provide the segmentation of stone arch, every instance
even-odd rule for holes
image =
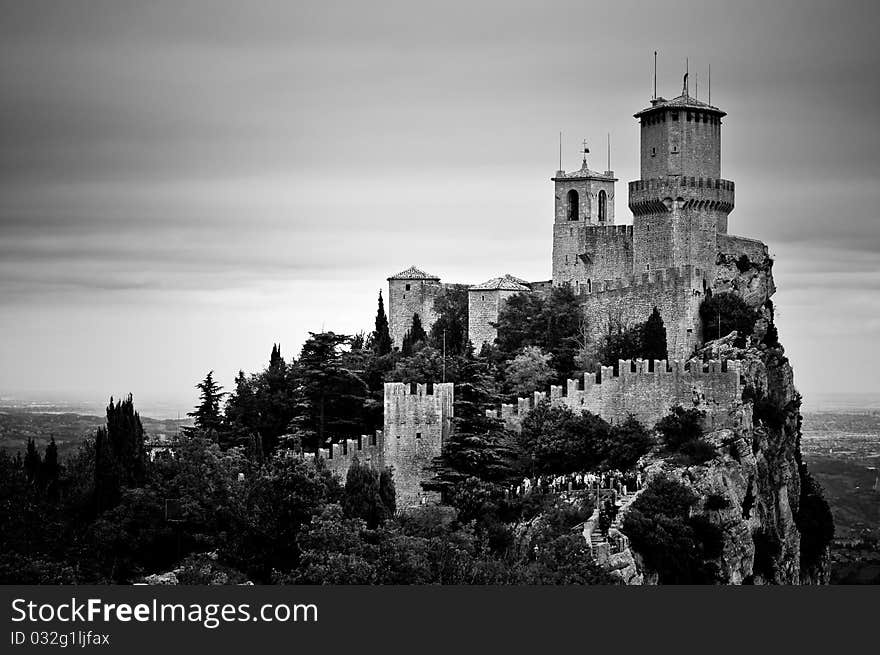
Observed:
[[[573,221],[577,221],[579,218],[579,193],[574,189],[570,189],[567,194],[567,206],[568,220]]]

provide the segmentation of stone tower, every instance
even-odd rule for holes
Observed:
[[[414,314],[418,313],[424,328],[427,332],[436,319],[434,308],[434,300],[442,289],[439,278],[413,266],[388,278],[389,288],[388,305],[389,330],[394,347],[401,347],[404,335],[411,329]]]
[[[590,238],[597,230],[614,224],[614,200],[616,179],[612,171],[598,172],[589,170],[585,156],[581,169],[573,172],[557,171],[552,180],[555,184],[555,215],[553,235],[552,273],[554,285],[566,283],[576,286],[583,285],[590,274],[585,267],[591,264],[582,256],[587,249]]]
[[[651,101],[651,106],[635,114],[640,123],[640,139],[641,179],[629,184],[629,207],[633,213],[633,268],[636,273],[662,268],[692,265],[705,271],[714,268],[717,251],[717,236],[727,234],[728,216],[734,206],[734,184],[721,178],[721,120],[725,112],[689,96],[686,76],[682,95],[672,100],[659,97]]]

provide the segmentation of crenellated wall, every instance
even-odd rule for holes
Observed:
[[[435,458],[441,454],[442,445],[448,438],[452,428],[454,388],[452,383],[443,383],[430,386],[426,384],[386,383],[384,390],[384,464],[393,468],[398,508],[419,505],[424,501],[435,500],[434,495],[424,492],[420,483],[430,478],[429,468]]]
[[[490,416],[501,418],[509,429],[519,431],[524,417],[540,402],[547,400],[554,406],[566,406],[575,411],[589,411],[616,425],[632,415],[649,429],[674,406],[696,407],[706,412],[707,427],[716,428],[723,427],[728,419],[731,408],[741,400],[741,368],[739,360],[712,361],[708,363],[655,360],[651,371],[647,360],[619,360],[618,375],[614,375],[614,367],[601,367],[600,373],[587,373],[582,380],[569,379],[565,388],[559,385],[551,386],[549,392],[535,392],[531,398],[519,398],[517,404],[503,404],[499,410],[486,412]]]
[[[333,444],[328,448],[318,450],[314,457],[344,481],[349,468],[355,459],[378,470],[388,467],[394,471],[397,507],[403,509],[437,499],[436,495],[422,491],[421,484],[431,477],[429,468],[435,458],[441,454],[442,445],[449,436],[452,427],[454,392],[453,383],[429,384],[384,383],[384,428],[373,435],[364,435]]]
[[[629,277],[593,282],[591,290],[581,287],[580,293],[593,345],[598,344],[607,332],[610,324],[619,322],[628,327],[646,321],[656,305],[660,313],[667,331],[668,355],[675,359],[687,359],[701,339],[701,328],[699,316],[699,306],[705,292],[706,284],[704,270],[691,266],[684,266],[677,268],[653,270]]]

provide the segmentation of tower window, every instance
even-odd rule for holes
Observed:
[[[654,147],[652,147],[651,152],[651,156],[654,157],[656,156],[656,148]]]
[[[692,119],[692,113],[691,111],[687,111],[686,114],[687,121],[691,121]]]
[[[588,279],[587,281],[587,285],[588,293],[592,293],[592,286],[591,279]]]
[[[579,217],[579,197],[576,190],[572,189],[567,193],[568,207],[568,220],[577,221]]]
[[[406,284],[405,286],[405,290],[408,291],[410,291],[410,284]]]
[[[672,121],[678,121],[678,112],[676,111],[671,112]]]
[[[598,201],[599,207],[599,221],[602,222],[606,221],[607,195],[605,190],[600,190],[599,195]]]

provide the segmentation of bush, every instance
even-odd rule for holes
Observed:
[[[785,410],[768,398],[763,398],[754,402],[753,414],[754,418],[775,431],[782,429],[786,419]]]
[[[705,584],[718,582],[718,567],[712,562],[706,561],[720,556],[724,538],[719,528],[707,520],[705,516],[690,516],[690,509],[697,497],[686,487],[679,482],[665,478],[654,478],[632,505],[623,522],[623,530],[629,538],[633,547],[642,557],[647,567],[657,573],[660,584]]]
[[[735,330],[739,334],[734,344],[739,347],[744,347],[746,338],[752,334],[757,317],[756,312],[748,306],[738,294],[728,292],[708,296],[701,304],[699,312],[703,328],[704,341],[710,341],[726,336]]]
[[[745,272],[751,268],[751,263],[748,255],[744,254],[738,258],[736,264],[738,269],[741,273]]]
[[[730,502],[728,498],[722,494],[713,493],[713,494],[708,495],[703,508],[708,511],[718,511],[730,508]]]
[[[806,464],[801,463],[799,470],[801,481],[801,490],[799,507],[795,518],[795,522],[801,534],[800,563],[802,571],[808,571],[817,567],[820,563],[828,546],[834,537],[835,528],[830,508],[823,494],[821,486],[813,477],[808,470]]]

